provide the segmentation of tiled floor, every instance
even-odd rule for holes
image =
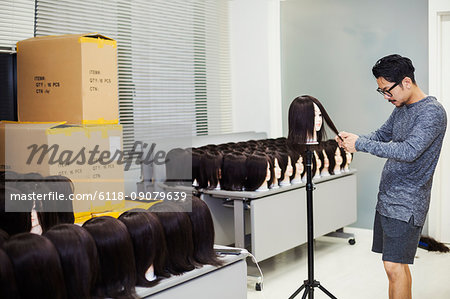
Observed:
[[[352,246],[348,244],[346,240],[339,240],[323,237],[316,240],[315,249],[315,278],[329,291],[339,299],[377,299],[388,298],[388,284],[382,263],[380,255],[371,252],[372,231],[354,228],[345,228],[345,232],[351,232],[355,234],[356,244]],[[263,291],[259,292],[254,289],[255,280],[248,279],[248,299],[287,299],[307,278],[307,248],[305,244],[259,263],[264,274],[264,282]],[[429,252],[419,248],[416,255],[414,265],[410,267],[413,278],[413,299],[450,299],[450,253],[444,254]],[[314,299],[330,298],[320,290],[315,288]],[[295,297],[301,299],[303,292]],[[249,271],[256,274],[251,268]]]

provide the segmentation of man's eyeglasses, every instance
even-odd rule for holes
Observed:
[[[387,90],[386,90],[379,88],[378,87],[376,91],[380,93],[380,94],[384,96],[385,95],[391,97],[392,97],[392,93],[390,91],[398,85],[401,83],[399,82],[396,83],[391,87]]]

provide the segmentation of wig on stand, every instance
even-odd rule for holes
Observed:
[[[194,258],[196,262],[202,265],[209,264],[217,267],[222,265],[223,263],[217,256],[214,250],[214,244],[215,232],[211,213],[206,203],[198,197],[192,196],[192,212],[187,213],[190,219],[192,226],[194,253]]]
[[[167,255],[165,268],[170,274],[179,275],[192,270],[198,265],[194,258],[194,247],[192,233],[192,226],[188,215],[180,206],[171,202],[162,202],[154,205],[149,208],[149,211],[155,214],[158,218],[163,228],[167,247]]]
[[[144,287],[151,287],[155,285],[160,281],[155,272],[162,273],[166,254],[166,247],[164,238],[160,238],[163,236],[163,229],[156,215],[150,213],[146,210],[140,209],[134,209],[123,213],[117,218],[125,224],[131,237],[133,243],[137,280],[137,285]],[[158,270],[154,271],[156,267]]]
[[[82,225],[88,231],[95,241],[98,253],[100,264],[100,274],[95,287],[94,294],[99,297],[124,298],[134,298],[134,288],[136,284],[136,274],[135,261],[132,242],[126,226],[121,221],[109,216],[104,216],[90,219]]]
[[[91,298],[99,273],[99,263],[96,245],[94,240],[90,234],[83,228],[74,224],[60,224],[53,227],[43,235],[52,242],[58,252],[64,275],[65,284],[67,292],[68,299]]]
[[[51,241],[42,236],[30,233],[23,233],[12,236],[4,245],[4,249],[12,263],[14,270],[16,284],[21,298],[63,299],[67,298],[63,272],[57,251]]]

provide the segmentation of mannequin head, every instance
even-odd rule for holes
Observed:
[[[0,297],[2,298],[19,299],[19,295],[14,274],[14,270],[11,262],[8,256],[0,246]]]
[[[199,149],[193,148],[192,151],[192,184],[194,185],[195,182],[197,188],[200,177],[200,172],[201,168],[200,164],[201,159],[205,152],[204,151]]]
[[[329,170],[330,163],[328,157],[326,153],[325,148],[322,150],[323,163],[321,171],[321,176],[328,176],[330,175]]]
[[[209,209],[206,203],[198,197],[192,196],[192,212],[187,213],[191,221],[192,227],[194,250],[194,258],[196,262],[202,265],[209,264],[215,266],[219,266],[223,264],[218,258],[214,250],[214,241],[215,235],[212,217]]]
[[[63,272],[68,298],[89,298],[94,290],[95,284],[98,277],[99,269],[99,262],[95,242],[91,235],[83,228],[77,225],[71,224],[61,224],[54,226],[43,235],[52,242],[58,252]]]
[[[322,124],[322,116],[324,119],[328,126],[338,135],[338,131],[331,120],[321,103],[314,97],[308,95],[304,95],[294,99],[290,106],[288,118],[289,127],[288,142],[292,144],[306,144],[310,141],[320,142],[325,137],[325,130]],[[314,135],[317,138],[314,140]]]
[[[58,253],[51,241],[42,236],[30,233],[23,233],[12,236],[4,245],[4,249],[10,259],[13,266],[17,288],[21,298],[66,298],[66,291],[63,273]]]
[[[269,157],[271,161],[270,165],[271,169],[271,182],[270,187],[273,188],[278,188],[278,181],[281,176],[281,169],[278,162],[281,158],[279,153],[275,151],[269,151],[267,154]]]
[[[341,169],[341,165],[343,164],[343,158],[341,154],[341,151],[339,147],[336,147],[334,155],[335,165],[334,170],[334,174],[339,174]]]
[[[293,172],[291,159],[287,151],[286,147],[282,146],[278,147],[278,152],[279,156],[278,163],[281,170],[280,173],[279,183],[284,182],[283,184],[290,184],[290,179],[289,179]]]
[[[243,189],[243,185],[247,176],[246,160],[246,156],[242,154],[238,153],[233,153],[229,154],[226,154],[223,159],[223,163],[221,185],[221,189],[225,190],[236,191],[240,191]]]
[[[197,265],[194,258],[194,248],[192,234],[192,226],[188,215],[182,209],[179,205],[168,202],[161,202],[150,207],[149,211],[155,214],[158,218],[162,226],[164,232],[167,248],[167,254],[165,267],[168,272],[175,275],[180,275],[185,272],[193,270]]]
[[[344,167],[345,172],[346,171],[349,171],[349,166],[352,161],[353,155],[353,153],[346,152],[346,163]]]
[[[342,159],[342,161],[340,167],[341,170],[344,170],[344,168],[347,162],[347,158],[345,149],[339,147],[340,152]]]
[[[109,216],[104,216],[90,219],[82,225],[88,231],[95,241],[98,253],[100,268],[100,274],[94,289],[94,295],[101,297],[109,297],[113,298],[121,296],[126,297],[134,294],[134,288],[136,284],[136,272],[134,255],[132,242],[126,226],[121,221]]]
[[[271,177],[270,166],[270,160],[268,156],[264,154],[259,153],[255,153],[249,156],[246,160],[247,176],[245,183],[245,191],[254,191],[261,188],[261,190],[265,188],[266,190],[268,187],[268,180],[269,182]]]
[[[301,183],[301,180],[302,174],[304,170],[303,162],[303,158],[302,155],[298,155],[298,157],[295,164],[293,168],[293,174],[291,177],[291,183]]]
[[[320,171],[322,168],[322,164],[323,158],[322,152],[318,147],[317,150],[314,150],[314,157],[316,161],[316,168],[315,175],[316,177],[320,177]],[[321,155],[322,157],[320,157]]]
[[[164,234],[162,227],[156,215],[150,213],[146,210],[140,209],[135,209],[122,213],[118,219],[124,223],[127,228],[131,238],[133,245],[136,268],[137,286],[147,287],[151,287],[157,284],[158,280],[150,281],[146,278],[146,274],[150,267],[153,265],[154,272],[163,272],[164,261],[166,252],[165,239],[163,238]],[[159,271],[155,271],[157,267]]]

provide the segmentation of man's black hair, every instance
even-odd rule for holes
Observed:
[[[401,81],[406,77],[409,77],[414,84],[416,84],[414,74],[415,69],[410,59],[406,57],[403,57],[397,54],[393,54],[384,57],[378,60],[373,67],[372,70],[373,75],[377,78],[382,77],[388,81],[398,83],[401,85]]]

